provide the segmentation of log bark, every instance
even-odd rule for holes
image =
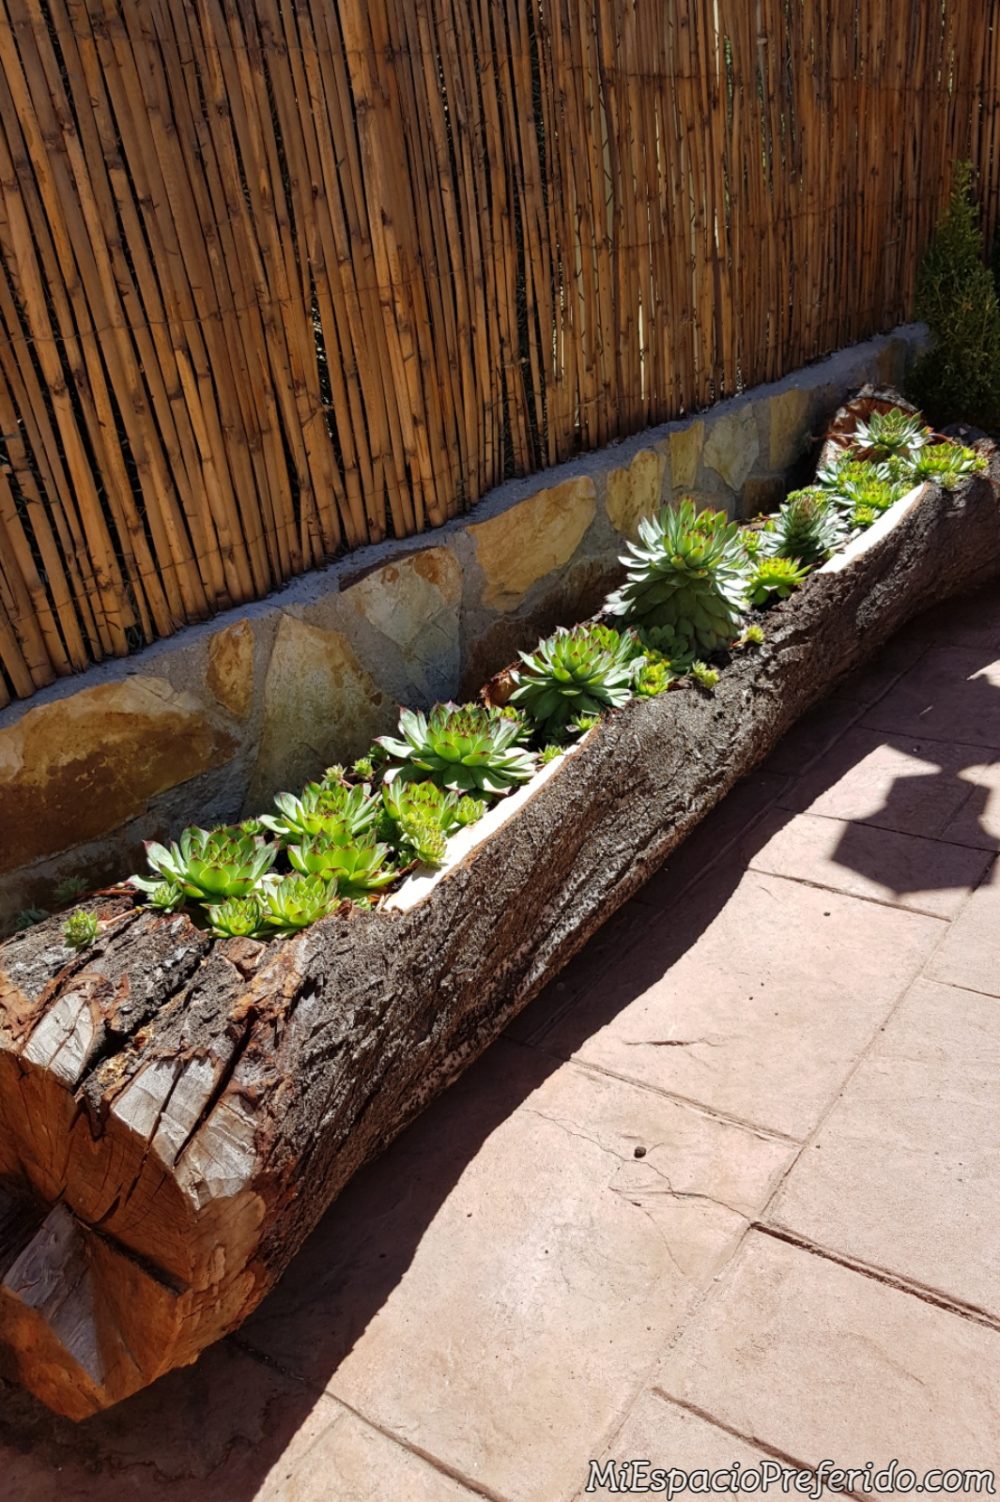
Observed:
[[[764,647],[735,656],[712,698],[694,687],[626,706],[596,729],[536,795],[409,911],[338,914],[295,939],[273,944],[211,941],[184,917],[142,913],[121,893],[99,899],[103,933],[93,949],[73,957],[61,942],[62,920],[45,923],[0,947],[0,1347],[4,1369],[55,1411],[79,1420],[143,1387],[237,1327],[278,1279],[293,1254],[350,1177],[471,1062],[797,719],[918,611],[1000,574],[1000,513],[996,472],[949,496],[930,489],[891,534],[839,572],[813,575],[799,594],[769,615]]]

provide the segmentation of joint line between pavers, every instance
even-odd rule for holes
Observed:
[[[782,1226],[758,1220],[751,1225],[751,1230],[852,1271],[873,1281],[913,1297],[922,1302],[1000,1333],[1000,1318],[980,1307],[955,1298],[939,1290],[875,1264],[833,1250]]]
[[[894,911],[900,911],[933,920],[948,926],[952,921],[950,917],[943,917],[941,913],[864,893],[849,891],[807,877],[795,876],[771,871],[764,867],[751,863],[746,870],[770,879],[785,881],[819,891],[884,908]],[[957,847],[965,850],[971,847]]]

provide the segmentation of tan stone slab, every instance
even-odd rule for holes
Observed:
[[[931,738],[948,742],[1000,748],[1000,662],[992,660],[992,652],[960,648],[941,648],[929,650],[903,678],[868,711],[863,724],[875,729],[926,740]]]
[[[995,1468],[1000,1454],[1000,1333],[817,1255],[762,1234],[752,1233],[744,1242],[712,1299],[706,1302],[662,1362],[655,1384],[669,1395],[697,1407],[743,1435],[814,1466],[828,1458],[841,1467],[883,1466],[894,1459],[921,1475],[933,1468]]]
[[[495,517],[468,528],[484,578],[483,605],[505,611],[516,609],[533,585],[570,562],[596,515],[596,488],[590,476],[579,476],[537,493]]]
[[[344,1195],[279,1287],[244,1330],[243,1338],[310,1382],[319,1382],[365,1417],[486,1488],[523,1502],[554,1502],[576,1491],[583,1461],[611,1429],[695,1295],[712,1281],[788,1160],[788,1148],[623,1083],[543,1060],[533,1051],[501,1043]]]
[[[254,688],[254,632],[249,620],[241,620],[217,633],[209,641],[206,680],[209,688],[221,705],[238,719],[246,719],[252,704]]]
[[[995,867],[989,881],[973,894],[926,967],[925,974],[930,979],[1000,997],[1000,878]]]
[[[862,1062],[816,1138],[800,1156],[766,1218],[810,1240],[1000,1316],[996,1265],[1000,1223],[1000,1011],[994,999],[918,980],[905,997],[870,1054]]]
[[[800,1469],[792,1456],[781,1460],[650,1390],[640,1396],[622,1427],[599,1459],[596,1472],[587,1465],[586,1479],[574,1502],[583,1502],[587,1496],[606,1497],[627,1494],[629,1487],[641,1492],[641,1484],[661,1486],[654,1495],[666,1496],[661,1481],[638,1468],[625,1469],[626,1462],[647,1461],[651,1469],[682,1472],[691,1480],[692,1490],[674,1493],[676,1497],[707,1495],[731,1499],[747,1497],[749,1490],[738,1489],[741,1472],[760,1472],[762,1467],[775,1496],[798,1496],[793,1483],[775,1475],[774,1466],[788,1471]],[[819,1494],[824,1498],[844,1495],[824,1487]],[[736,1473],[736,1490],[721,1472]],[[617,1469],[609,1476],[605,1468],[612,1460]]]
[[[713,420],[709,426],[703,454],[705,464],[716,471],[733,491],[739,491],[754,467],[760,452],[760,441],[756,414],[752,406],[748,405]]]
[[[809,421],[812,393],[805,389],[794,387],[770,398],[767,404],[769,427],[769,462],[772,469],[778,471],[786,470],[800,458],[810,441]]]
[[[627,465],[610,472],[607,479],[606,506],[608,517],[616,531],[631,542],[637,540],[640,522],[657,514],[662,504],[662,495],[667,462],[667,445],[641,449]]]
[[[265,808],[276,790],[296,790],[320,775],[328,764],[338,760],[349,761],[367,750],[375,735],[391,727],[397,715],[359,658],[347,637],[338,631],[321,629],[289,615],[282,616],[275,639],[264,690],[264,721],[258,758],[248,794],[248,807],[257,812]]]
[[[886,829],[808,814],[791,817],[777,810],[768,820],[773,833],[754,849],[750,863],[753,869],[827,887],[833,890],[947,918],[956,915],[971,889],[982,878],[992,858],[989,852],[899,833]]]
[[[704,444],[705,426],[704,421],[695,421],[685,428],[672,432],[670,436],[670,461],[672,484],[675,489],[687,489],[693,487],[697,481]]]
[[[114,830],[144,812],[151,798],[225,762],[237,749],[236,740],[212,723],[202,702],[161,678],[137,674],[122,681],[100,685],[33,708],[0,734],[0,871],[9,870]]]
[[[545,1037],[542,1046],[799,1139],[807,1136],[880,1025],[941,935],[941,921],[808,887],[758,872],[739,873],[726,864],[650,927],[648,936],[574,1004]]]
[[[300,1500],[296,1493],[275,1490],[281,1477],[308,1475],[305,1458],[313,1445],[344,1415],[342,1405],[269,1368],[228,1342],[209,1350],[194,1367],[176,1371],[133,1398],[79,1426],[53,1416],[20,1391],[0,1385],[0,1496],[7,1502],[143,1502],[161,1495],[173,1502],[251,1502],[262,1494],[268,1502]],[[312,1494],[326,1502],[339,1494],[329,1490]],[[451,1501],[449,1494],[431,1492],[431,1498]]]
[[[782,806],[792,811],[869,824],[913,835],[948,839],[959,813],[981,786],[986,801],[991,791],[985,780],[991,777],[998,792],[996,818],[1000,824],[1000,770],[984,761],[983,747],[953,745],[939,741],[922,741],[858,727],[851,729],[778,799]]]

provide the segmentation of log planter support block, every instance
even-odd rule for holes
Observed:
[[[296,938],[271,944],[211,940],[185,917],[145,914],[121,891],[90,902],[104,922],[99,942],[77,957],[62,944],[62,918],[45,922],[0,947],[0,1347],[3,1369],[58,1413],[80,1420],[142,1388],[239,1326],[279,1278],[294,1253],[348,1180],[495,1039],[517,1013],[807,710],[917,612],[1000,573],[1000,513],[995,458],[993,477],[968,480],[955,495],[930,489],[900,505],[898,520],[845,565],[813,575],[799,594],[769,614],[765,646],[735,656],[712,697],[693,687],[629,705],[605,720],[513,814],[405,910],[339,913]]]

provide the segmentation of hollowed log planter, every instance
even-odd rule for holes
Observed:
[[[6,1370],[54,1410],[80,1420],[184,1364],[241,1323],[276,1282],[297,1248],[350,1177],[480,1053],[621,902],[637,889],[713,806],[842,675],[857,667],[914,613],[1000,572],[1000,515],[994,481],[977,477],[952,496],[927,488],[868,534],[863,551],[812,577],[800,593],[769,616],[764,647],[735,656],[712,698],[693,688],[629,705],[599,726],[510,816],[406,911],[333,916],[297,939],[272,944],[211,941],[183,916],[159,917],[137,911],[127,895],[107,895],[97,905],[106,926],[96,947],[74,958],[61,942],[62,920],[53,919],[0,947],[0,1341]]]

